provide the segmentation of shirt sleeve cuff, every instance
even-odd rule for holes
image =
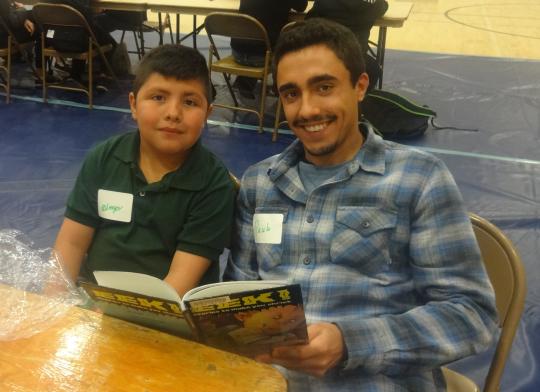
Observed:
[[[87,226],[94,228],[98,228],[100,220],[90,216],[84,214],[72,208],[68,207],[67,206],[65,213],[65,217],[84,225]]]
[[[345,372],[362,367],[362,371],[373,374],[379,372],[383,366],[384,362],[385,342],[391,340],[386,331],[387,331],[384,321],[373,318],[374,319],[339,322],[335,323],[341,330],[347,351],[345,355],[346,358],[341,366],[341,370]]]

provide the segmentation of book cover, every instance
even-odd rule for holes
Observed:
[[[78,284],[88,294],[94,305],[107,315],[183,337],[193,339],[214,347],[248,356],[252,356],[269,351],[276,346],[308,343],[307,330],[300,285],[279,281],[245,281],[223,282],[196,287],[180,298],[174,289],[162,280],[148,275],[130,272],[108,271],[95,271],[97,284],[82,281]]]
[[[82,281],[79,284],[91,298],[94,305],[101,310],[104,314],[151,328],[186,338],[193,338],[192,329],[185,318],[180,305],[177,301],[147,295],[140,293],[102,286]]]
[[[184,304],[196,329],[199,340],[209,345],[244,355],[250,356],[270,352],[274,346],[285,345],[304,344],[308,342],[307,330],[300,285],[281,285],[260,289],[243,291],[211,296],[197,295],[198,299],[185,299]]]

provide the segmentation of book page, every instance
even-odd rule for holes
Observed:
[[[152,276],[140,273],[117,271],[94,271],[94,275],[98,284],[101,286],[137,293],[181,303],[181,300],[176,291],[169,284],[162,280]]]
[[[287,281],[278,281],[268,280],[264,281],[260,280],[256,280],[252,281],[235,281],[215,283],[196,287],[186,293],[183,298],[183,301],[201,299],[215,296],[219,296],[241,292],[278,287],[286,285]]]

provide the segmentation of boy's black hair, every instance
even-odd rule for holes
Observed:
[[[277,67],[282,57],[289,53],[298,51],[310,46],[319,45],[325,45],[341,60],[349,72],[351,82],[354,86],[362,73],[365,72],[365,65],[362,48],[353,32],[345,26],[329,20],[321,18],[311,18],[286,26],[282,31],[275,47],[273,58],[273,71],[274,81],[277,81]]]
[[[174,44],[165,44],[152,49],[141,61],[138,66],[132,88],[135,97],[142,86],[153,73],[157,73],[165,77],[172,78],[179,80],[198,80],[204,85],[206,99],[209,105],[213,100],[212,87],[206,60],[202,54],[195,49],[186,46]]]

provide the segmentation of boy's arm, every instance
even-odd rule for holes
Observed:
[[[181,298],[187,291],[196,286],[212,262],[207,258],[186,252],[177,250],[173,258],[169,272],[164,280],[176,290]]]
[[[81,265],[93,238],[95,232],[94,228],[82,224],[68,218],[65,218],[60,229],[55,242],[54,249],[59,253],[61,263],[69,278],[74,282],[76,282]]]

